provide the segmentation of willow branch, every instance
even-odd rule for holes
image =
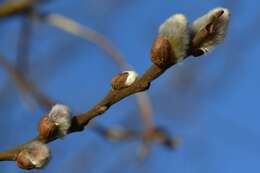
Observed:
[[[87,26],[84,26],[77,22],[64,16],[57,14],[43,14],[39,12],[35,11],[34,11],[33,15],[33,19],[37,19],[58,28],[62,30],[70,33],[83,39],[95,44],[107,53],[115,63],[121,70],[130,69],[134,70],[125,60],[124,56],[120,53],[107,38],[100,33],[92,29]],[[152,108],[150,102],[150,100],[147,94],[143,93],[144,94],[136,95],[137,103],[139,107],[140,111],[140,115],[142,116],[144,124],[146,130],[149,131],[149,129],[153,129],[155,127],[152,116]]]
[[[148,90],[152,82],[159,77],[169,68],[175,64],[180,60],[187,58],[187,55],[199,56],[208,51],[210,47],[206,46],[211,46],[215,47],[219,42],[219,37],[221,37],[220,41],[224,41],[224,36],[229,22],[229,13],[227,9],[219,8],[210,11],[207,15],[209,16],[219,14],[216,21],[211,22],[211,17],[202,17],[198,19],[199,21],[204,20],[207,25],[203,28],[197,31],[191,40],[190,38],[190,34],[185,16],[179,15],[173,16],[162,24],[160,31],[152,47],[151,55],[151,59],[154,64],[149,67],[139,78],[129,85],[125,84],[125,86],[117,90],[109,90],[107,95],[96,104],[89,111],[74,115],[71,120],[70,127],[67,132],[70,134],[76,132],[82,132],[91,120],[100,115],[105,113],[110,107],[127,97],[134,94]],[[23,148],[25,144],[23,144],[0,154],[0,160],[10,160],[15,159],[17,155]],[[58,139],[58,136],[53,136],[53,135],[47,138],[43,138],[37,137],[32,140],[37,140],[43,143],[48,143]],[[196,45],[195,39],[201,36],[205,39],[202,45]],[[154,133],[162,139],[163,139],[163,133],[159,130],[154,129]],[[177,43],[186,48],[184,49],[181,47],[173,47],[177,45],[170,40],[176,41],[180,41]],[[173,24],[178,23],[178,27],[169,25],[169,21]],[[76,27],[75,23],[70,23],[72,28]],[[151,135],[148,135],[147,140],[152,140]],[[187,51],[191,47],[196,50]],[[220,25],[220,27],[215,27],[215,25]],[[210,35],[210,40],[206,39]],[[205,31],[206,34],[200,34]],[[5,63],[4,61],[0,61],[0,63]],[[170,31],[168,28],[173,27]],[[185,43],[190,42],[190,45]],[[123,77],[119,75],[118,77]]]
[[[37,0],[20,0],[18,1],[11,1],[4,3],[0,4],[0,17],[7,17],[18,14],[24,13],[30,11],[34,4],[35,5],[37,2]]]
[[[133,69],[124,59],[120,51],[115,48],[110,41],[101,34],[90,28],[86,26],[83,26],[75,21],[68,18],[64,16],[56,14],[43,14],[33,10],[35,19],[37,19],[59,28],[67,32],[69,32],[77,36],[93,43],[104,50],[121,69]],[[20,3],[16,2],[8,3],[0,5],[0,17],[5,17],[30,11],[31,13],[34,4],[36,3],[36,0],[23,0],[19,2]],[[149,130],[150,129],[154,128],[154,124],[152,116],[152,109],[150,105],[150,101],[148,96],[145,94],[135,96],[144,122],[145,129]],[[30,12],[26,14],[31,14]]]
[[[5,69],[14,79],[19,87],[23,90],[28,93],[30,92],[39,104],[44,106],[45,108],[50,109],[55,103],[41,92],[33,83],[29,81],[20,73],[14,69],[11,65],[7,63],[3,57],[0,57],[0,63]],[[90,111],[74,117],[73,120],[73,124],[70,133],[79,131],[83,130],[87,123],[89,118],[91,119],[98,115],[107,110],[109,106],[123,99],[118,92],[110,91],[107,97],[104,98],[103,101],[106,104],[101,103],[96,106]],[[90,127],[95,130],[95,132],[99,133],[100,135],[109,139],[118,140],[126,140],[131,138],[138,139],[142,139],[145,137],[146,133],[141,132],[137,132],[133,130],[120,129],[106,128],[98,124],[95,124]],[[25,144],[5,152],[0,153],[0,159],[5,160],[15,160],[16,156],[21,150]],[[174,140],[176,139],[171,137],[165,133],[163,140],[163,142],[160,142],[164,145],[168,143],[166,141]],[[151,141],[162,141],[162,140],[159,140],[157,133],[151,133],[150,135]],[[148,88],[149,84],[146,86],[141,85],[141,86],[137,85],[137,87],[145,87],[141,90]],[[112,102],[109,95],[114,95],[111,93],[117,93],[118,96],[112,96]],[[45,141],[46,143],[54,140],[57,138],[53,138],[48,141]],[[136,89],[130,92],[138,92],[139,89]],[[39,140],[37,136],[34,140]],[[150,76],[145,78],[150,79]],[[132,95],[130,93],[126,95]],[[158,128],[153,128],[154,130]],[[104,105],[100,107],[100,105]]]
[[[151,65],[151,66],[137,81],[127,88],[120,90],[110,90],[106,96],[98,103],[89,110],[89,111],[76,115],[72,118],[72,122],[71,127],[69,131],[69,133],[79,132],[83,131],[85,127],[90,121],[91,120],[98,116],[104,113],[113,105],[125,98],[136,93],[145,91],[145,90],[149,89],[150,83],[164,73],[166,69],[162,69],[154,65]],[[10,160],[10,158],[16,158],[17,154],[22,150],[22,145],[15,147],[15,148],[5,152],[2,152],[0,156],[1,156],[0,160]],[[53,137],[53,138],[42,142],[48,143],[53,141],[57,139],[57,137]],[[6,63],[1,56],[0,60],[0,64],[6,64]],[[40,140],[38,136],[32,140]]]

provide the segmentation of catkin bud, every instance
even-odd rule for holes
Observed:
[[[155,40],[152,46],[150,55],[152,62],[156,65],[161,68],[166,68],[170,66],[175,63],[176,59],[175,60],[174,55],[171,46],[170,42],[167,39],[160,36],[158,36]]]
[[[56,126],[54,122],[50,119],[48,115],[44,115],[46,116],[43,116],[39,122],[38,127],[38,132],[40,139],[49,139],[55,136],[56,136],[57,131],[58,127],[59,126]]]
[[[45,167],[48,163],[51,157],[51,153],[47,145],[42,143],[38,141],[34,141],[30,143],[17,155],[16,162],[17,164],[20,168],[28,170],[33,169],[40,169]]]
[[[211,50],[224,40],[227,30],[229,22],[230,14],[230,13],[228,9],[219,7],[214,9],[210,11],[205,15],[199,18],[193,22],[192,27],[192,33],[193,37],[192,42],[192,54],[195,56],[199,56]]]
[[[55,104],[49,113],[48,116],[51,121],[57,126],[59,134],[59,136],[63,137],[64,136],[68,133],[68,131],[71,125],[71,114],[70,110],[67,106],[59,104]]]
[[[138,74],[134,71],[125,71],[116,76],[112,79],[111,84],[112,89],[117,90],[119,90],[127,87],[133,84],[136,80],[138,76]]]
[[[159,31],[159,36],[160,36],[168,40],[171,46],[172,54],[174,55],[173,57],[175,60],[175,62],[179,62],[183,60],[186,57],[190,39],[190,33],[188,25],[188,22],[186,18],[183,14],[177,14],[170,17],[160,26]]]

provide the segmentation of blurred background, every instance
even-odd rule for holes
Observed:
[[[167,0],[54,0],[49,0],[34,6],[39,12],[60,14],[76,21],[83,25],[91,28],[106,37],[124,56],[126,61],[141,75],[150,65],[149,53],[151,45],[158,31],[159,25],[167,18],[176,13],[184,13],[191,23],[195,19],[213,8],[221,6],[227,8],[231,11],[231,20],[229,30],[225,42],[219,46],[210,54],[197,58],[190,58],[170,69],[154,82],[147,93],[150,98],[152,117],[156,126],[164,128],[170,135],[179,139],[181,143],[174,149],[169,149],[157,143],[151,143],[149,154],[143,161],[137,157],[140,150],[140,139],[132,139],[120,141],[109,140],[88,129],[81,133],[76,133],[68,136],[62,140],[57,140],[50,144],[53,156],[51,161],[45,169],[30,172],[96,173],[113,172],[130,173],[134,172],[169,173],[175,172],[186,173],[201,173],[260,172],[259,162],[260,158],[259,94],[260,80],[258,76],[260,59],[258,58],[260,43],[258,27],[260,20],[259,1],[204,0],[196,1]],[[70,34],[41,21],[31,20],[24,16],[19,15],[0,19],[0,53],[13,65],[17,64],[17,59],[21,37],[21,28],[27,25],[31,25],[31,31],[20,44],[27,44],[27,60],[26,77],[32,81],[48,96],[57,102],[69,105],[74,112],[83,112],[88,110],[106,95],[110,87],[110,79],[121,71],[107,53],[91,42]],[[46,110],[24,97],[22,92],[4,68],[0,67],[0,138],[0,150],[2,151],[27,141],[37,134],[37,122]],[[142,131],[144,127],[138,106],[135,97],[131,96],[113,106],[103,115],[94,120],[107,127],[127,128]],[[27,172],[20,169],[12,162],[0,162],[0,173],[7,173]]]

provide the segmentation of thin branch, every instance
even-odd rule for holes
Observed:
[[[169,39],[173,39],[169,35],[165,38],[159,35],[155,41],[152,47],[152,51],[151,58],[154,64],[149,67],[145,73],[141,76],[133,83],[129,86],[125,88],[118,90],[109,90],[108,94],[99,102],[88,111],[83,113],[77,114],[71,119],[70,130],[69,128],[68,134],[76,132],[81,132],[88,125],[91,120],[100,115],[104,113],[113,105],[117,103],[123,99],[131,95],[148,90],[152,82],[164,73],[167,69],[176,64],[178,60],[182,60],[188,57],[178,56],[175,54],[177,49],[170,50],[176,45],[169,41]],[[26,145],[27,144],[23,144],[8,151],[0,153],[0,160],[15,160],[18,154],[22,150],[23,150]],[[162,130],[153,128],[155,129],[149,131],[153,136],[147,133],[145,138],[146,142],[155,138],[159,139],[159,141],[168,144],[168,141],[165,141],[165,132]],[[229,19],[229,13],[228,10],[223,18],[223,21],[221,30],[217,30],[216,34],[213,41],[222,33],[222,29],[226,29]],[[48,138],[43,138],[37,137],[29,141],[40,141],[44,143],[48,143],[58,139],[58,136],[51,136]],[[183,39],[180,44],[187,47],[186,42],[191,40],[187,36],[191,33],[187,32],[182,33],[182,30],[179,30],[181,36],[184,35]],[[186,49],[180,49],[180,52],[185,54],[197,56],[202,55],[200,51],[194,54],[194,50],[190,50],[188,53]],[[7,67],[7,71],[12,72],[6,62],[0,59],[0,63]],[[67,23],[72,28],[77,29],[77,23]],[[196,38],[202,30],[200,30],[195,34],[194,38]],[[177,19],[175,15],[174,20],[183,20],[179,16]],[[185,32],[187,28],[187,22],[184,22]],[[193,48],[197,48],[196,45],[192,45]],[[204,52],[204,46],[200,49]],[[19,80],[17,76],[13,75],[17,80]],[[208,25],[202,29],[207,29]],[[210,33],[211,29],[206,31]],[[168,33],[167,27],[166,29],[167,33]],[[79,30],[78,33],[82,33]],[[206,50],[208,50],[206,46]],[[194,42],[191,43],[194,44]]]
[[[112,128],[108,128],[104,126],[96,124],[94,126],[89,128],[93,129],[102,136],[108,139],[120,141],[123,141],[131,139],[143,139],[144,137],[144,133],[140,131],[131,130],[131,129]],[[154,128],[152,131],[152,133],[149,138],[146,142],[148,143],[157,142],[162,145],[169,148],[173,149],[178,144],[178,140],[176,138],[172,138],[164,129],[160,128]]]
[[[0,161],[14,161],[16,157],[16,153],[10,152],[11,151],[7,152],[0,152]]]
[[[0,17],[8,17],[13,15],[25,13],[25,12],[30,11],[34,4],[35,5],[37,2],[37,0],[21,0],[17,1],[11,1],[4,3],[0,4]]]
[[[16,70],[2,58],[0,58],[0,63],[13,78],[19,87],[24,86],[23,91],[27,94],[31,94],[36,101],[37,101],[39,105],[43,106],[44,108],[51,109],[51,104],[46,104],[42,105],[42,100],[45,100],[45,102],[54,104],[56,102],[51,100],[48,96],[44,95],[41,91],[34,83],[30,81],[25,77],[24,77],[22,73],[18,73],[18,71],[14,71]],[[94,130],[97,133],[104,137],[109,139],[121,141],[123,140],[127,140],[131,138],[136,139],[147,139],[147,137],[146,137],[148,133],[144,132],[138,132],[134,130],[119,129],[113,128],[108,128],[94,122],[90,124],[90,128]],[[157,134],[154,129],[158,129],[159,128],[155,128],[151,129],[153,133],[149,133],[150,135],[148,136],[150,140],[149,142],[152,142],[158,140]],[[171,140],[175,139],[165,133],[165,137],[164,140]],[[30,90],[31,88],[35,88],[37,90]],[[32,86],[27,86],[29,84]],[[45,96],[42,98],[40,97]],[[16,76],[16,78],[13,77]],[[37,93],[34,92],[37,91]],[[144,103],[146,102],[141,102]],[[148,106],[143,106],[146,107]],[[148,111],[150,110],[145,110]]]
[[[94,43],[105,51],[121,69],[134,69],[129,65],[128,65],[119,51],[114,47],[112,45],[103,35],[90,28],[86,26],[83,26],[73,20],[60,15],[54,14],[45,15],[35,11],[34,17],[38,19],[42,20],[54,26],[71,33],[82,38]],[[145,94],[140,95],[142,96],[136,95],[138,105],[142,116],[147,133],[155,127],[152,117],[152,110],[150,104],[149,97]],[[26,2],[18,4],[14,3],[15,4],[6,4],[2,5],[2,12],[9,8],[8,12],[3,12],[2,16],[7,16],[24,12],[31,10],[36,1],[30,3],[30,1],[26,0]],[[9,10],[13,8],[15,10]],[[0,10],[1,12],[1,5]]]
[[[161,69],[158,67],[154,65],[152,65],[137,81],[127,88],[125,88],[121,90],[110,90],[108,94],[95,106],[87,112],[80,114],[75,117],[74,118],[74,125],[72,129],[71,127],[71,132],[79,131],[83,130],[85,125],[87,125],[89,121],[97,116],[102,114],[107,111],[108,108],[116,103],[120,101],[128,96],[135,94],[139,92],[142,92],[148,89],[150,85],[150,81],[151,82],[160,76],[167,69]]]
[[[126,69],[132,68],[125,62],[123,55],[120,52],[120,51],[115,48],[112,43],[101,34],[90,28],[86,26],[84,26],[77,22],[64,16],[57,14],[45,14],[35,11],[34,11],[33,15],[33,19],[36,19],[58,28],[62,30],[70,33],[83,39],[95,44],[107,53],[119,67],[123,67],[121,68]]]
[[[48,110],[52,108],[51,107],[56,103],[53,102],[47,97],[31,82],[27,80],[26,79],[22,73],[19,73],[19,71],[16,71],[0,54],[0,64],[8,73],[13,78],[17,85],[19,89],[20,89],[25,93],[29,93],[28,91],[32,91],[30,93],[32,93],[37,102]]]
[[[33,23],[32,20],[28,19],[27,16],[22,16],[21,23],[17,44],[16,64],[16,71],[18,71],[24,75],[28,73],[29,71],[29,54],[31,45],[31,40]],[[35,106],[31,99],[28,96],[22,89],[20,93],[22,98],[23,99],[25,104],[28,108],[29,110],[33,112],[34,110],[34,106]]]
[[[124,56],[120,53],[106,37],[92,29],[87,26],[84,26],[77,22],[64,16],[57,14],[42,14],[38,12],[34,11],[33,15],[34,19],[39,19],[39,20],[47,23],[72,34],[95,44],[106,52],[118,66],[121,70],[131,69],[134,70],[125,60]],[[137,102],[143,119],[145,125],[145,129],[149,130],[155,127],[154,124],[152,116],[152,108],[150,105],[150,100],[147,94],[144,93],[140,95],[136,95]]]
[[[21,26],[18,40],[17,45],[17,49],[16,66],[16,70],[18,70],[20,72],[25,74],[28,73],[29,67],[29,54],[31,41],[32,31],[32,21],[26,17],[24,18],[23,18],[21,22]]]
[[[88,111],[74,116],[72,119],[72,122],[71,127],[69,133],[79,132],[84,130],[85,126],[89,123],[89,121],[98,116],[106,112],[109,108],[111,106],[128,96],[132,95],[136,93],[144,91],[148,89],[149,89],[150,83],[161,75],[165,72],[166,68],[162,69],[156,66],[157,65],[152,65],[137,81],[127,88],[125,88],[121,90],[110,90],[106,96],[98,103]],[[5,160],[10,160],[10,156],[11,154],[12,158],[16,158],[17,154],[22,150],[24,145],[22,145],[14,148],[8,151],[4,152],[1,153],[2,158],[0,158],[0,160],[4,161]],[[54,138],[43,141],[42,142],[48,143],[53,141],[57,139],[57,137],[52,137]],[[2,56],[0,59],[0,64],[6,64]],[[41,140],[39,139],[41,138],[37,137],[32,140]]]
[[[155,126],[152,116],[152,109],[149,97],[145,92],[137,94],[136,93],[137,102],[139,106],[143,120],[145,127],[145,129],[150,129],[155,127]]]
[[[97,124],[95,121],[94,123],[90,123],[88,127],[89,128],[93,130],[101,136],[108,139],[120,141],[124,141],[130,139],[136,139],[141,138],[142,132],[135,131],[135,130],[119,128],[106,127],[100,124]]]

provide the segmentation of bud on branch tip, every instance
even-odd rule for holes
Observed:
[[[182,14],[177,14],[170,17],[161,25],[159,29],[159,33],[152,47],[151,52],[151,58],[153,63],[162,68],[163,68],[181,61],[188,55],[199,56],[213,49],[224,40],[227,30],[229,22],[230,14],[229,10],[225,8],[219,7],[209,11],[207,14],[195,20],[190,29],[186,17]]]
[[[219,43],[223,42],[226,34],[229,22],[230,14],[229,10],[225,8],[219,7],[212,10],[211,10],[205,15],[195,20],[192,25],[192,36],[193,34],[192,46],[193,52],[195,52],[194,56],[198,56],[207,52],[208,52],[216,47]],[[195,53],[197,52],[201,52],[199,54]]]

